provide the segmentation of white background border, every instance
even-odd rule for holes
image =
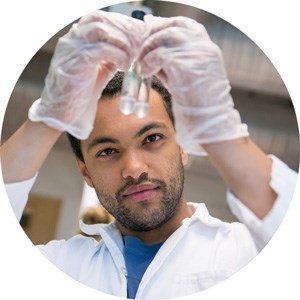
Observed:
[[[0,24],[0,83],[1,87],[0,92],[1,105],[0,109],[1,127],[6,106],[13,88],[19,76],[30,59],[49,38],[72,21],[93,10],[126,1],[84,0],[45,0],[41,1],[33,0],[19,1],[1,1],[0,8],[1,13]],[[193,4],[189,1],[173,1],[199,7],[224,19],[235,26],[249,37],[262,49],[272,62],[285,82],[294,104],[299,121],[299,79],[300,57],[299,35],[300,21],[297,1],[263,1],[259,0],[245,1],[225,1],[203,0]],[[103,299],[115,299],[79,284],[55,268],[37,252],[18,225],[9,205],[3,186],[1,177],[0,191],[1,195],[0,208],[0,228],[1,232],[0,253],[0,299],[15,299],[19,298],[35,300],[40,299],[79,299],[97,297]],[[273,239],[258,257],[241,271],[217,286],[187,299],[251,299],[278,299],[283,298],[291,300],[300,298],[299,278],[300,262],[300,236],[299,232],[300,226],[299,183],[292,203],[285,219]]]

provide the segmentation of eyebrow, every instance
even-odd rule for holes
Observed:
[[[136,138],[141,136],[148,131],[152,129],[164,129],[168,127],[163,123],[159,122],[153,122],[151,123],[146,125],[137,132],[134,137]]]
[[[119,141],[116,139],[109,137],[97,137],[94,139],[89,143],[88,142],[87,151],[89,151],[94,147],[100,144],[110,143],[117,144]]]
[[[110,143],[114,144],[118,144],[119,142],[119,140],[111,137],[95,137],[89,144],[88,142],[87,151],[89,151],[94,147],[100,144]],[[168,127],[163,123],[159,122],[153,122],[151,123],[150,123],[141,128],[134,136],[134,138],[137,138],[141,136],[147,132],[153,129],[157,129],[159,128],[164,129]]]

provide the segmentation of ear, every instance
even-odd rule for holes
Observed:
[[[188,154],[180,147],[181,158],[182,160],[183,166],[186,166],[188,162]]]
[[[94,186],[92,180],[90,176],[87,168],[84,162],[83,163],[80,159],[76,159],[78,166],[83,177],[85,181],[88,185],[89,187],[93,188]]]

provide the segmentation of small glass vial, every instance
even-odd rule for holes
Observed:
[[[135,115],[139,118],[143,118],[147,115],[149,108],[149,95],[150,91],[151,83],[150,79],[140,76],[140,82],[139,91],[137,99],[135,103]]]
[[[139,87],[140,83],[139,80],[139,76],[137,72],[137,65],[136,61],[133,61],[128,71],[124,75],[120,103],[120,110],[124,115],[128,115],[133,113],[135,109],[135,102],[139,91]]]
[[[127,72],[124,76],[121,95],[120,104],[120,111],[125,115],[129,115],[135,113],[140,119],[146,116],[148,111],[149,101],[150,84],[150,80],[143,77],[140,73],[138,64],[135,59]]]

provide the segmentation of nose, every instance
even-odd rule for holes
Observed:
[[[138,179],[142,173],[148,174],[148,166],[146,162],[144,157],[136,152],[132,152],[128,153],[123,157],[124,161],[123,166],[121,172],[122,178],[126,179],[130,177],[133,179]]]

